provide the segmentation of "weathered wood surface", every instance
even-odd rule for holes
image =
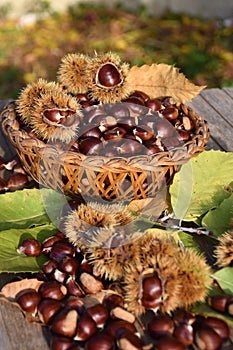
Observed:
[[[189,104],[209,123],[211,138],[206,149],[222,150],[232,152],[233,148],[233,88],[226,88],[224,89],[209,89],[205,90]],[[19,309],[15,306],[4,301],[0,301],[0,350],[49,350],[48,339],[48,330],[43,328],[36,324],[31,324],[26,321]],[[10,160],[14,153],[14,151],[8,140],[2,135],[0,130],[0,154]],[[2,274],[0,276],[0,289],[12,276],[12,275]]]

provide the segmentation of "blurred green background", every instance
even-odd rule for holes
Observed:
[[[153,17],[144,6],[139,7],[135,12],[127,10],[120,4],[110,8],[103,5],[96,5],[84,2],[68,7],[65,12],[56,12],[50,8],[49,1],[37,0],[35,9],[36,15],[36,21],[23,22],[18,19],[13,19],[9,16],[10,8],[0,5],[0,99],[15,98],[23,86],[42,77],[49,80],[56,80],[57,70],[61,59],[67,52],[75,52],[91,54],[95,52],[105,52],[110,50],[119,54],[123,60],[133,65],[160,63],[175,64],[194,84],[212,87],[233,87],[233,20],[213,19],[206,19],[168,12],[159,17]]]

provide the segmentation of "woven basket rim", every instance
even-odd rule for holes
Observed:
[[[77,164],[78,161],[84,166],[98,169],[103,168],[116,172],[125,171],[132,169],[140,171],[142,168],[146,170],[152,171],[154,166],[166,166],[181,165],[187,162],[187,160],[195,156],[202,151],[203,151],[209,139],[210,135],[207,122],[189,106],[181,104],[182,107],[189,115],[195,123],[196,132],[193,138],[179,146],[173,148],[167,151],[163,151],[150,155],[136,155],[128,157],[124,156],[110,157],[95,155],[85,155],[79,152],[69,150],[59,149],[56,143],[47,143],[34,137],[30,136],[26,130],[21,130],[18,122],[16,118],[15,99],[6,104],[1,114],[3,132],[4,131],[18,151],[23,148],[28,152],[35,152],[42,155],[46,152],[46,156],[55,158],[60,163],[72,163]]]

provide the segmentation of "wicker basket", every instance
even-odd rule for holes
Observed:
[[[200,116],[194,112],[192,108],[182,105],[183,112],[191,118],[195,125],[195,134],[193,138],[182,146],[166,151],[157,153],[151,156],[142,155],[138,156],[132,156],[127,158],[119,157],[111,159],[107,157],[89,156],[68,150],[67,151],[55,145],[47,144],[42,141],[32,137],[25,130],[20,130],[20,126],[16,118],[15,107],[14,100],[6,105],[1,115],[3,132],[8,136],[16,150],[21,161],[27,173],[36,181],[42,185],[72,196],[80,195],[84,198],[94,200],[101,198],[108,201],[121,200],[126,201],[130,201],[134,199],[143,199],[155,196],[162,187],[171,180],[174,173],[180,169],[181,165],[185,163],[192,157],[194,157],[204,150],[209,138],[209,130],[206,121]]]

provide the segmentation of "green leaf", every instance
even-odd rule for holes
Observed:
[[[37,257],[29,257],[23,254],[19,254],[17,251],[18,246],[21,244],[24,239],[29,238],[34,238],[41,242],[52,235],[57,231],[57,228],[50,224],[48,225],[43,225],[35,227],[28,229],[11,229],[4,231],[0,232],[0,272],[16,273],[29,272],[39,272],[43,264],[48,258],[42,254]]]
[[[230,294],[233,295],[233,267],[226,267],[219,270],[213,274],[213,277],[217,282],[221,288],[226,294]]]
[[[34,225],[39,225],[51,222],[51,212],[53,215],[58,214],[61,209],[62,204],[61,197],[63,198],[64,196],[52,190],[48,189],[24,189],[26,190],[17,191],[10,193],[2,194],[0,197],[0,230],[6,230],[10,228],[28,228]],[[44,202],[45,201],[50,204],[50,210],[49,217],[47,211],[45,208],[46,206]]]
[[[233,216],[233,194],[231,194],[231,196],[226,199],[223,200],[219,206],[215,209],[211,210],[206,214],[202,220],[202,225],[206,227],[208,230],[213,232],[217,234],[221,234],[225,232],[229,229],[229,224]]]
[[[232,194],[225,189],[232,180],[233,158],[233,152],[211,151],[203,151],[198,157],[192,159],[187,163],[183,165],[180,171],[174,177],[173,183],[170,187],[171,202],[173,210],[177,219],[188,221],[196,221],[210,210],[218,207],[224,199],[228,198]]]
[[[207,316],[216,317],[225,321],[228,325],[232,327],[233,325],[233,319],[232,317],[227,315],[228,314],[218,312],[211,308],[208,304],[200,303],[196,303],[191,309],[191,311],[195,313],[197,315],[201,315],[207,317]]]

